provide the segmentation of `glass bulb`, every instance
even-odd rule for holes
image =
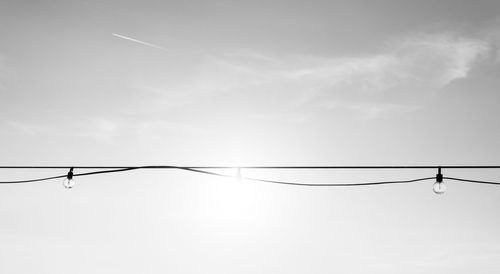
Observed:
[[[444,194],[446,190],[446,186],[444,182],[435,182],[433,186],[433,189],[434,193],[439,194]]]
[[[63,186],[68,189],[74,188],[72,187],[75,185],[75,181],[72,179],[70,179],[66,178],[63,182]]]
[[[241,182],[242,180],[242,175],[241,168],[237,168],[236,175],[236,177],[237,181]]]

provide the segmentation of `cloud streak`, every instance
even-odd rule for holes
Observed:
[[[405,38],[395,43],[393,52],[389,53],[400,60],[398,68],[403,71],[410,77],[422,82],[426,81],[437,87],[444,86],[455,80],[467,77],[468,74],[475,62],[481,60],[486,57],[490,50],[491,46],[487,41],[480,39],[470,38],[450,33],[442,34],[422,34],[411,37]]]
[[[126,36],[120,34],[112,33],[113,36],[130,41],[141,44],[147,46],[165,51],[167,51],[169,50],[161,46],[147,42],[136,39]]]
[[[415,34],[390,41],[383,50],[377,53],[358,56],[337,57],[301,56],[275,57],[252,52],[229,53],[208,58],[193,71],[191,80],[178,88],[180,93],[191,96],[240,96],[247,104],[267,102],[300,106],[307,104],[315,104],[326,109],[338,108],[339,104],[344,104],[350,108],[358,108],[364,104],[370,105],[372,110],[368,116],[372,117],[388,111],[398,111],[415,110],[420,107],[414,104],[407,106],[403,103],[391,102],[391,106],[383,105],[378,106],[377,100],[388,94],[418,94],[435,92],[454,81],[467,77],[474,64],[487,57],[491,50],[491,44],[486,40],[468,37],[455,33],[444,32],[431,34]]]

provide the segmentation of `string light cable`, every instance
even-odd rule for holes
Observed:
[[[203,174],[222,177],[236,178],[242,180],[283,185],[309,187],[352,187],[395,184],[407,184],[436,179],[432,190],[437,194],[443,194],[446,190],[446,186],[443,180],[448,180],[479,184],[500,185],[500,182],[485,181],[443,176],[441,169],[500,169],[500,166],[247,166],[243,167],[223,166],[175,166],[157,165],[155,166],[0,166],[0,169],[69,169],[69,172],[65,175],[52,176],[25,180],[9,181],[0,181],[0,184],[14,184],[38,182],[64,178],[63,185],[69,189],[74,187],[75,183],[74,177],[97,175],[100,174],[123,172],[142,169],[174,169]],[[242,176],[242,169],[258,169],[277,170],[279,169],[294,170],[345,169],[357,170],[364,169],[437,169],[438,173],[434,176],[407,180],[349,183],[309,183],[271,180]],[[237,175],[229,175],[212,171],[214,169],[237,169]],[[78,173],[74,173],[74,169],[93,169],[97,171]]]

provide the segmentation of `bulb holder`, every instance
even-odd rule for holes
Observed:
[[[436,174],[436,182],[441,183],[443,182],[443,175],[441,173],[437,173],[439,174]]]
[[[67,175],[63,182],[63,186],[67,189],[70,189],[74,187],[75,183],[74,179],[73,178],[73,169],[75,168],[70,168],[70,170]]]
[[[434,193],[439,194],[439,195],[444,194],[446,190],[446,186],[444,182],[443,181],[443,176],[441,172],[441,168],[439,166],[438,171],[438,172],[436,175],[436,181],[433,186],[433,189]]]
[[[69,180],[72,180],[73,178],[73,169],[75,168],[70,168],[70,170],[67,175],[67,179]]]

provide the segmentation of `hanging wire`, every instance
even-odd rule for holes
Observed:
[[[0,182],[0,184],[15,184],[28,183],[45,181],[55,179],[61,178],[65,178],[68,176],[66,175],[59,175],[61,176],[56,176],[41,178],[25,180],[9,181],[4,181]]]
[[[428,180],[435,179],[435,177],[429,177],[409,180],[393,181],[368,182],[360,183],[336,183],[324,184],[304,183],[281,181],[269,180],[263,179],[253,178],[242,176],[240,176],[241,179],[260,182],[276,184],[298,186],[323,187],[337,187],[360,186],[372,185],[395,184],[399,184],[410,183]],[[188,168],[185,168],[185,170],[211,175],[223,177],[229,177],[234,178],[236,176],[201,170]]]
[[[500,182],[493,182],[489,181],[475,180],[459,178],[451,177],[442,177],[445,179],[457,181],[464,182],[474,183],[481,184],[499,185],[500,185]]]
[[[118,167],[78,166],[0,166],[0,169],[64,169],[68,168],[81,169],[105,169],[97,171],[73,174],[73,177],[87,176],[101,174],[123,172],[141,169],[176,169],[215,176],[234,178],[237,176],[230,175],[204,170],[205,169],[232,169],[236,168],[241,169],[432,169],[436,168],[449,169],[500,169],[500,166],[249,166],[243,167],[221,166],[138,166]],[[258,182],[295,186],[318,187],[347,187],[375,185],[402,184],[412,183],[434,179],[437,177],[427,177],[408,180],[388,181],[353,183],[335,183],[321,184],[271,180],[246,177],[241,177],[241,179]],[[13,184],[38,182],[62,178],[66,178],[68,175],[60,175],[58,176],[46,177],[26,180],[10,181],[0,181],[0,184]],[[465,179],[452,177],[444,177],[444,179],[452,180],[471,183],[500,185],[500,182],[496,182]]]

